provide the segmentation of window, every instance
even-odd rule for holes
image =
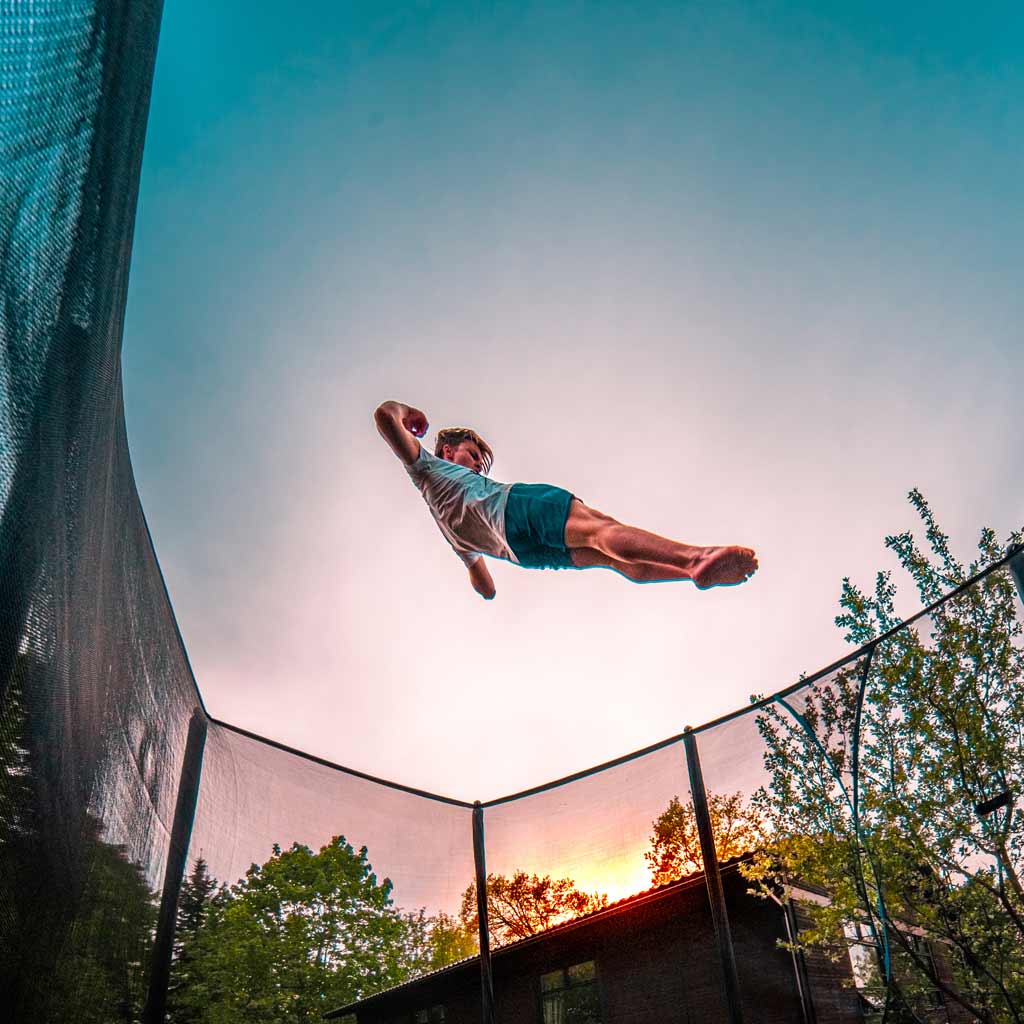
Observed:
[[[881,950],[868,925],[863,922],[853,922],[845,925],[844,932],[849,944],[849,953],[854,981],[860,995],[862,1011],[867,1024],[875,1024],[882,1019],[885,1002]],[[919,968],[914,967],[913,978],[922,984],[915,999],[916,1009],[927,1011],[941,1008],[945,1005],[942,994]],[[929,970],[936,970],[930,944],[922,937],[913,933],[904,932],[907,943]]]
[[[936,965],[930,945],[923,937],[909,932],[906,937],[909,945],[932,973],[937,974]],[[927,978],[922,978],[924,985],[920,998],[926,1010],[944,1008],[945,1002],[942,993]]]
[[[543,1024],[602,1024],[600,1001],[594,961],[587,961],[582,963],[543,974],[540,979],[540,984]]]
[[[843,929],[848,942],[849,955],[854,983],[858,991],[861,1010],[866,1024],[876,1024],[882,1020],[884,1009],[884,1001],[880,953],[878,945],[868,925],[863,922],[850,922]]]
[[[445,1020],[445,1010],[443,1005],[436,1005],[428,1009],[417,1010],[413,1017],[414,1024],[444,1024]]]

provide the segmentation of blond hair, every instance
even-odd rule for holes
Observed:
[[[442,453],[445,444],[454,448],[464,441],[470,441],[476,444],[479,448],[484,461],[484,472],[488,473],[493,462],[493,453],[489,445],[471,428],[458,427],[440,429],[436,438],[434,454],[438,457],[443,457]]]

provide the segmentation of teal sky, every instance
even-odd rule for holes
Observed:
[[[1017,4],[627,3],[198,3],[166,2],[144,165],[124,346],[128,435],[142,500],[197,679],[213,715],[345,764],[454,796],[484,799],[574,771],[719,715],[844,653],[833,619],[843,575],[869,586],[877,569],[893,567],[882,538],[914,523],[905,492],[920,486],[965,559],[984,523],[1003,535],[1024,524],[1020,397],[1024,354],[1024,9]],[[491,562],[498,598],[483,603],[371,421],[373,407],[389,397],[422,407],[432,427],[473,424],[495,448],[495,479],[555,482],[617,518],[693,543],[745,543],[758,549],[762,570],[748,586],[700,594],[688,585],[634,586],[609,572],[529,572]],[[902,611],[917,608],[908,580],[902,581]]]

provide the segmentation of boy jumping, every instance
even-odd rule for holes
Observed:
[[[489,446],[470,428],[450,428],[439,431],[433,456],[419,441],[429,428],[423,411],[390,400],[377,408],[374,418],[379,432],[403,463],[425,500],[443,535],[467,567],[473,588],[488,601],[495,596],[495,585],[481,553],[529,568],[610,568],[636,583],[691,580],[701,589],[744,582],[759,568],[754,551],[741,546],[703,547],[680,543],[622,523],[593,509],[565,489],[545,484],[503,484],[486,477],[494,457]]]

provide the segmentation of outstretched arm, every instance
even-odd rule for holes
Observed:
[[[493,599],[496,592],[495,586],[484,558],[480,556],[468,569],[470,579],[474,590],[487,600]]]
[[[421,445],[417,439],[426,435],[428,424],[425,415],[419,410],[395,401],[386,401],[375,410],[374,419],[378,430],[398,457],[407,465],[411,465],[419,458]]]

